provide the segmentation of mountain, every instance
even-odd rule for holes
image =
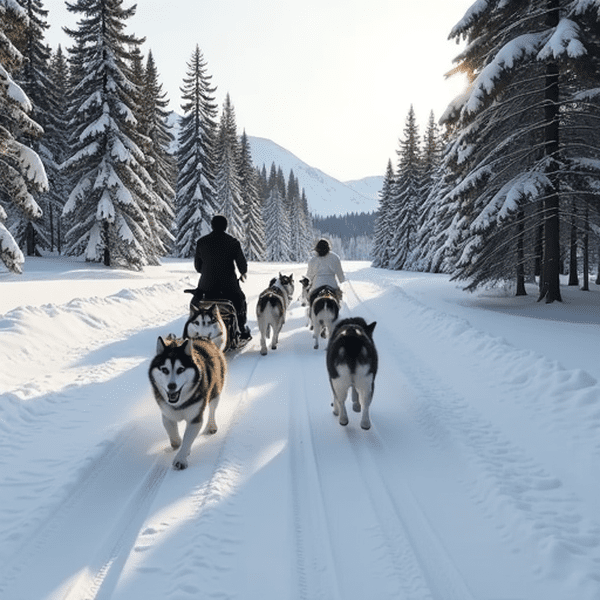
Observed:
[[[269,139],[252,136],[248,136],[253,164],[261,170],[264,164],[268,174],[272,163],[281,168],[287,180],[291,169],[299,182],[300,187],[305,190],[310,211],[314,214],[323,217],[353,213],[372,212],[377,211],[379,200],[378,194],[383,184],[383,176],[374,176],[352,181],[342,182],[328,175],[317,168],[310,166],[292,153]],[[169,122],[175,139],[170,150],[175,152],[178,134],[178,123],[180,116],[172,111],[169,116]]]
[[[281,168],[286,178],[292,169],[301,186],[305,191],[310,210],[313,214],[325,217],[335,215],[342,215],[354,212],[372,212],[378,209],[378,193],[383,183],[383,176],[376,176],[345,182],[341,182],[315,167],[309,165],[289,151],[268,139],[258,137],[248,136],[253,162],[260,170],[264,164],[268,174],[272,163]]]

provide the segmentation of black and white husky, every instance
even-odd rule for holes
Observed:
[[[309,316],[313,333],[314,345],[315,350],[319,348],[319,337],[327,338],[331,334],[335,321],[339,318],[340,305],[335,290],[329,286],[322,286],[310,294],[310,300]]]
[[[294,288],[293,274],[286,276],[279,273],[278,277],[271,280],[268,288],[263,291],[259,296],[256,309],[257,319],[260,335],[261,355],[267,355],[267,338],[271,336],[271,349],[275,350],[277,347],[279,334],[282,327],[285,322],[287,307],[293,298]]]
[[[191,314],[184,327],[183,338],[206,338],[211,340],[218,346],[220,350],[225,351],[228,343],[228,336],[227,329],[220,312],[219,307],[215,304],[211,304],[207,307],[202,304],[198,306],[191,305],[190,310]]]
[[[187,459],[194,441],[201,429],[204,412],[208,405],[209,414],[206,429],[207,433],[215,433],[217,429],[215,413],[224,384],[227,370],[226,361],[223,353],[213,342],[203,339],[179,339],[158,337],[157,350],[149,369],[149,376],[155,398],[162,413],[162,420],[173,449],[179,449],[172,463],[176,470],[185,469],[188,465]],[[182,441],[178,430],[178,421],[186,421],[186,426]]]
[[[369,429],[371,425],[369,413],[374,389],[374,383],[378,365],[378,357],[373,338],[373,332],[376,322],[367,325],[364,319],[357,317],[340,320],[336,325],[328,344],[326,359],[326,364],[333,395],[333,414],[339,417],[339,423],[344,426],[348,424],[348,417],[345,406],[348,391],[352,389],[353,411],[362,412],[361,423],[362,429]]]

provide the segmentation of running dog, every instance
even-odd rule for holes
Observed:
[[[192,303],[191,308],[191,314],[184,327],[183,334],[183,338],[205,338],[214,342],[221,351],[226,351],[228,342],[228,334],[226,326],[218,306],[214,304],[207,306],[202,305],[196,306]]]
[[[260,335],[261,355],[266,355],[268,351],[266,338],[271,337],[271,349],[275,350],[277,347],[279,334],[282,327],[285,322],[287,307],[293,298],[294,288],[293,274],[286,276],[279,273],[278,277],[271,280],[268,288],[263,291],[259,296],[256,309],[257,319]]]
[[[179,449],[172,463],[175,470],[182,470],[188,467],[188,457],[192,444],[201,430],[204,411],[208,407],[209,413],[206,430],[210,434],[216,433],[215,413],[224,384],[227,370],[226,361],[223,353],[213,342],[203,339],[179,339],[169,336],[166,340],[158,337],[156,355],[151,362],[149,370],[149,377],[155,398],[162,413],[162,420],[173,450]],[[182,441],[178,428],[178,421],[186,421],[186,426]]]
[[[336,325],[331,336],[327,350],[326,361],[327,369],[333,394],[333,412],[335,416],[339,416],[339,423],[343,426],[348,425],[348,417],[345,406],[348,391],[352,389],[353,411],[362,412],[361,423],[361,428],[367,430],[371,427],[369,412],[374,390],[374,382],[378,367],[378,357],[373,338],[373,331],[377,322],[368,325],[363,318],[356,317],[341,320]]]
[[[326,339],[331,333],[335,322],[339,316],[340,307],[337,296],[334,289],[329,286],[322,286],[310,294],[310,303],[309,316],[313,333],[314,345],[315,350],[319,348],[319,337]]]
[[[304,275],[299,281],[302,287],[300,299],[302,306],[309,306],[309,294],[310,280]]]

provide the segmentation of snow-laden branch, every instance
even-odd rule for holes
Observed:
[[[567,18],[562,18],[549,39],[541,50],[538,55],[539,60],[557,59],[565,55],[571,58],[576,58],[584,55],[588,52],[580,39],[581,32],[579,26],[573,21]]]
[[[482,70],[473,83],[472,92],[463,109],[468,113],[475,113],[482,107],[484,100],[494,89],[496,83],[505,72],[515,67],[516,64],[528,57],[537,55],[549,36],[548,32],[541,32],[522,35],[510,41],[504,46],[500,50],[489,64]]]
[[[496,221],[501,222],[516,212],[525,199],[535,200],[546,190],[551,187],[551,182],[544,173],[534,172],[524,172],[505,184],[494,196],[473,222],[470,229],[474,232],[481,232],[486,230]]]

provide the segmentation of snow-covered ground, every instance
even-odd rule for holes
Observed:
[[[304,265],[252,264],[245,288],[254,340],[240,353],[230,357],[228,383],[217,412],[218,434],[198,437],[185,472],[170,469],[172,457],[146,375],[158,335],[182,331],[188,299],[181,291],[197,280],[190,261],[168,260],[139,274],[107,269],[95,265],[48,258],[28,260],[23,277],[0,272],[0,597],[4,600],[183,600],[187,599],[304,600],[598,600],[600,593],[600,289],[594,284],[590,293],[563,287],[564,304],[536,304],[535,290],[519,299],[488,293],[466,295],[444,276],[374,270],[365,263],[346,263],[345,314],[378,321],[374,334],[381,361],[372,408],[372,430],[362,431],[353,412],[345,429],[332,416],[324,348],[315,352],[299,301],[292,304],[278,350],[259,356],[254,307],[258,294],[276,272],[304,274]]]

